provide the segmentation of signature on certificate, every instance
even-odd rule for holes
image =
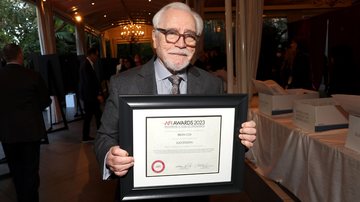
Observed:
[[[214,167],[214,166],[208,163],[199,163],[194,165],[191,163],[187,163],[182,165],[177,165],[176,168],[180,170],[187,170],[192,168],[203,169],[210,169]]]
[[[201,169],[208,169],[213,167],[213,165],[206,163],[200,163],[195,166]]]
[[[186,170],[192,168],[192,163],[187,163],[183,165],[177,165],[176,168],[182,170]]]

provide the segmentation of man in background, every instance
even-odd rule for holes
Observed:
[[[102,94],[101,85],[95,71],[95,65],[97,61],[98,57],[98,51],[95,47],[91,47],[87,52],[87,56],[85,60],[80,67],[80,85],[79,87],[80,97],[83,102],[84,106],[85,115],[83,124],[82,139],[83,142],[86,142],[94,140],[94,138],[90,136],[90,124],[93,116],[95,116],[97,128],[99,128],[100,124],[101,115],[102,113],[100,107],[101,102],[102,104],[104,99]]]
[[[8,44],[3,49],[3,55],[6,65],[0,69],[0,90],[2,98],[0,100],[0,138],[8,164],[10,172],[12,176],[17,196],[19,202],[29,201],[34,202],[39,201],[39,195],[38,190],[40,183],[39,169],[40,159],[40,148],[41,140],[46,137],[46,131],[42,112],[51,102],[50,96],[44,80],[41,78],[40,74],[29,69],[23,68],[23,53],[20,47],[15,44]]]
[[[119,58],[119,63],[116,67],[116,74],[120,73],[120,72],[124,65],[124,59],[123,58]]]

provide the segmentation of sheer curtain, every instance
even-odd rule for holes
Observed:
[[[264,0],[240,0],[236,2],[236,28],[235,47],[236,53],[235,57],[236,73],[236,84],[235,88],[237,93],[248,93],[250,98],[251,98],[253,91],[252,79],[256,77],[261,41],[263,18],[262,20],[263,8]]]

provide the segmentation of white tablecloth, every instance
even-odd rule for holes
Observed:
[[[253,109],[249,112],[251,117],[257,124],[257,140],[253,148],[247,152],[246,157],[254,163],[260,173],[269,178],[282,184],[294,194],[302,201],[312,201],[317,202],[322,201],[331,202],[360,201],[360,153],[344,147],[348,129],[339,129],[316,133],[303,130],[295,126],[292,121],[292,114],[287,115],[271,116],[266,115],[258,111],[258,109]]]

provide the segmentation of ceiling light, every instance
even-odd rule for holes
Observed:
[[[90,4],[93,6],[96,4],[93,2]]]
[[[82,21],[82,17],[80,15],[76,15],[75,18],[75,19],[77,22],[81,22]]]

